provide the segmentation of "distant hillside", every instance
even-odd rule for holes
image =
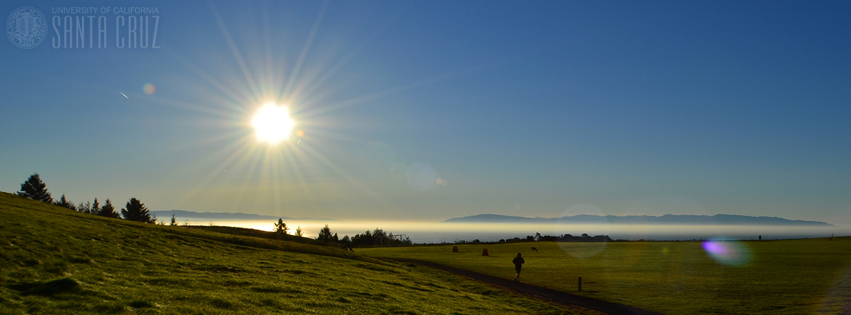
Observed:
[[[197,212],[182,210],[162,210],[158,211],[150,211],[151,215],[154,215],[161,220],[170,218],[173,214],[176,219],[215,220],[276,220],[280,218],[287,220],[322,221],[337,221],[332,219],[314,218],[300,218],[284,217],[264,215],[241,213],[224,213],[202,212]]]
[[[760,217],[737,215],[718,214],[713,216],[703,215],[676,215],[668,214],[660,216],[617,216],[609,215],[605,216],[591,215],[583,215],[566,216],[555,218],[545,218],[537,217],[533,218],[490,214],[477,215],[450,219],[442,222],[453,223],[552,223],[558,222],[563,223],[611,224],[645,224],[713,225],[769,225],[792,226],[834,226],[825,222],[816,221],[790,220],[784,218],[760,216]]]

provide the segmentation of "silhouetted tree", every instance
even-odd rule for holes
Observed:
[[[171,219],[171,224],[169,225],[173,226],[177,226],[176,219],[175,220],[175,216],[174,213]]]
[[[55,205],[63,207],[76,211],[76,206],[71,202],[67,200],[64,194],[63,194],[60,199],[59,201],[55,201],[54,203]]]
[[[148,210],[141,201],[135,198],[131,198],[127,203],[125,208],[122,208],[121,213],[124,219],[134,221],[149,223],[153,222],[150,215]]]
[[[34,200],[40,201],[48,203],[52,203],[53,201],[51,195],[48,191],[45,183],[41,180],[39,175],[37,173],[30,176],[25,182],[21,184],[21,190],[17,194],[17,195]]]
[[[332,241],[332,236],[330,228],[327,224],[320,230],[317,240],[328,242]]]
[[[303,232],[299,225],[296,230],[296,236],[301,237],[303,237]]]
[[[118,212],[116,212],[114,207],[111,203],[110,199],[107,199],[104,206],[97,212],[97,215],[107,217],[115,218],[119,218],[120,216]]]
[[[78,205],[77,210],[78,212],[87,214],[91,214],[91,203],[87,201],[84,205],[82,202]]]
[[[355,234],[351,239],[351,244],[354,246],[373,245],[374,241],[374,238],[369,230],[368,230],[361,234]]]
[[[382,229],[376,228],[373,232],[374,241],[373,245],[389,245],[390,243],[387,236],[386,232]]]
[[[98,215],[99,215],[100,209],[99,202],[97,198],[96,199],[95,197],[90,210],[91,214]]]
[[[275,231],[273,232],[281,234],[286,235],[289,229],[286,225],[282,220],[280,217],[277,223],[275,223]]]
[[[369,246],[376,245],[383,246],[392,245],[396,246],[401,245],[412,244],[412,243],[409,237],[401,235],[394,235],[376,227],[376,229],[372,231],[367,230],[362,234],[356,234],[350,238],[346,234],[341,242],[345,243],[349,243],[353,246]]]

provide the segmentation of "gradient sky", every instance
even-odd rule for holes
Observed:
[[[851,2],[847,1],[368,1],[131,1],[125,6],[157,7],[159,19],[156,49],[115,48],[115,13],[108,13],[107,48],[53,48],[53,27],[39,47],[21,50],[4,36],[0,41],[0,190],[14,193],[31,173],[39,173],[56,199],[64,193],[73,202],[109,198],[119,207],[135,196],[153,210],[179,209],[202,212],[243,212],[281,216],[381,220],[439,220],[483,213],[529,216],[588,214],[734,214],[783,217],[851,225]],[[304,136],[275,147],[256,142],[249,124],[252,113],[267,100],[289,105]],[[0,2],[2,20],[22,5],[35,7],[51,22],[54,8],[115,6],[114,1],[12,1]],[[157,87],[152,94],[143,90],[146,83]]]

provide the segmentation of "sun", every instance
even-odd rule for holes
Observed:
[[[258,141],[274,145],[283,142],[289,138],[296,123],[290,115],[288,108],[285,106],[277,105],[273,103],[267,103],[257,110],[252,119],[251,123]]]

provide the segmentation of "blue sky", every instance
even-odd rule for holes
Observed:
[[[119,205],[136,196],[153,210],[174,209],[347,219],[434,220],[484,213],[536,216],[586,214],[735,214],[817,220],[851,226],[851,88],[851,3],[843,1],[622,1],[248,1],[244,3],[191,1],[133,1],[123,7],[156,7],[158,14],[134,14],[138,17],[159,17],[156,48],[116,48],[114,24],[119,13],[93,14],[107,18],[107,48],[54,48],[53,17],[78,14],[53,14],[54,7],[115,7],[111,1],[5,1],[0,6],[3,18],[22,6],[35,7],[51,22],[46,39],[36,48],[20,49],[4,38],[0,43],[0,191],[14,192],[31,173],[39,173],[56,198],[63,193],[74,202],[109,198]],[[273,147],[254,140],[249,122],[253,112],[268,100],[288,105],[304,136]],[[142,88],[148,83],[157,87],[150,95]]]

